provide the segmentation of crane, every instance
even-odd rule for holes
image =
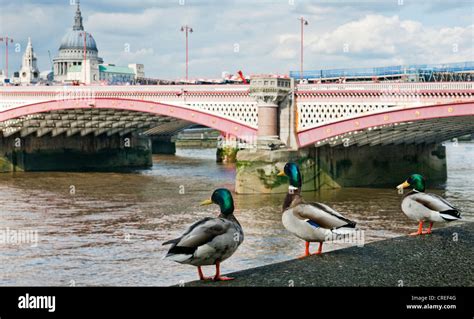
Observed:
[[[237,73],[239,77],[243,82],[244,84],[248,84],[248,82],[245,78],[241,70],[240,69]]]
[[[49,59],[51,68],[51,71],[53,71],[53,63],[52,62],[50,50],[48,50]]]

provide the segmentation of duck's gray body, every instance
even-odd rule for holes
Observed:
[[[413,190],[406,194],[401,203],[401,209],[409,218],[417,221],[430,222],[447,222],[460,219],[460,213],[454,206],[444,199],[436,194],[420,192],[415,190]]]
[[[244,236],[242,228],[236,218],[232,215],[223,216],[222,214],[216,218],[205,218],[195,223],[189,227],[181,237],[163,243],[163,245],[172,244],[165,258],[184,264],[188,264],[196,266],[214,265],[217,262],[221,262],[230,257],[244,240]]]
[[[299,194],[288,194],[283,208],[282,221],[285,228],[299,238],[309,242],[323,242],[336,235],[345,233],[354,230],[356,223],[349,220],[327,205],[320,203],[305,203]]]

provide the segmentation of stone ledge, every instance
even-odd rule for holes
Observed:
[[[236,280],[225,282],[195,281],[184,284],[186,286],[212,286],[219,287],[242,286],[277,286],[288,287],[292,283],[296,286],[379,286],[398,287],[401,283],[406,287],[425,286],[429,287],[466,286],[474,287],[474,250],[472,249],[474,241],[474,223],[467,222],[454,226],[436,229],[432,234],[419,237],[413,237],[405,236],[374,242],[361,247],[350,247],[329,252],[319,256],[313,256],[300,260],[296,259],[228,274]],[[458,241],[452,240],[456,234]]]

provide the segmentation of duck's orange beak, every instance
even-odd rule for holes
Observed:
[[[278,176],[286,176],[285,172],[282,170],[281,169],[277,175]]]
[[[398,189],[404,189],[410,186],[410,184],[406,181],[404,181],[404,182],[396,187]]]
[[[201,206],[206,205],[214,204],[213,203],[211,199],[207,199],[203,201],[200,203]]]

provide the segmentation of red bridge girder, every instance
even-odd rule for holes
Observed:
[[[241,123],[216,115],[197,110],[193,110],[179,106],[143,100],[111,98],[96,98],[54,100],[26,105],[6,110],[0,112],[0,122],[34,114],[61,110],[84,109],[111,109],[141,112],[171,117],[206,126],[247,141],[252,141],[255,137],[257,133],[257,129]]]
[[[397,123],[412,122],[440,118],[444,118],[464,116],[474,116],[474,101],[468,102],[443,104],[392,110],[388,110],[385,112],[359,116],[320,126],[303,130],[297,133],[297,139],[299,147],[304,147],[332,137],[339,136],[351,132],[363,130],[384,125],[388,125]]]

